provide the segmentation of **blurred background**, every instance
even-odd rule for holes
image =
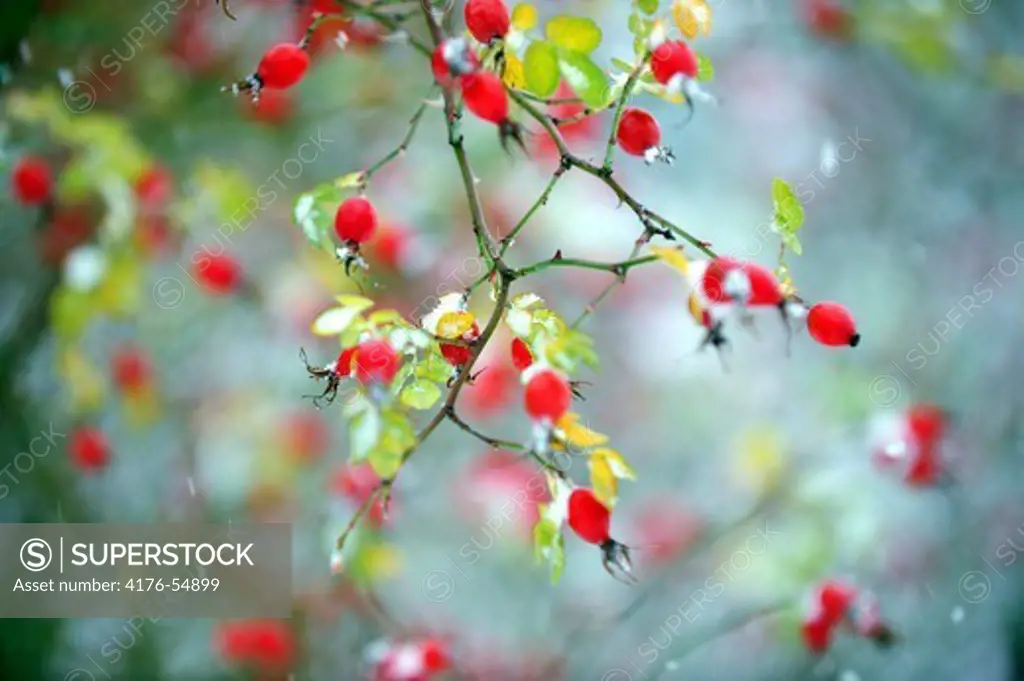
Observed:
[[[337,340],[314,337],[309,325],[341,293],[361,294],[410,316],[424,313],[425,301],[465,287],[482,275],[464,192],[436,100],[427,106],[405,154],[376,173],[367,192],[380,212],[381,230],[364,251],[370,270],[349,280],[335,258],[310,246],[292,215],[299,194],[369,166],[397,148],[433,83],[423,57],[367,19],[326,22],[313,38],[314,62],[305,80],[292,90],[265,93],[259,108],[219,90],[252,71],[269,44],[300,38],[314,8],[282,0],[233,0],[233,22],[211,1],[124,2],[7,2],[0,11],[3,113],[0,152],[5,179],[26,155],[51,167],[59,198],[52,207],[24,206],[4,180],[0,259],[0,453],[2,522],[293,522],[295,617],[278,623],[187,620],[5,620],[0,623],[0,663],[9,679],[366,679],[375,654],[427,637],[443,640],[452,667],[434,678],[646,680],[651,679],[1012,679],[1024,673],[1018,545],[1024,546],[1021,476],[1022,211],[1023,4],[1001,0],[709,1],[712,29],[692,44],[715,68],[704,87],[719,103],[699,102],[689,123],[685,108],[642,93],[634,102],[656,114],[677,163],[651,166],[617,151],[615,176],[638,200],[723,252],[776,266],[780,243],[771,230],[773,177],[788,180],[806,207],[801,256],[787,256],[794,282],[807,300],[840,300],[855,314],[863,340],[858,348],[828,349],[797,333],[790,356],[776,315],[758,317],[756,333],[733,329],[728,372],[710,349],[703,353],[679,273],[657,264],[636,269],[581,327],[595,339],[601,370],[575,376],[592,384],[574,410],[632,463],[639,478],[621,484],[612,536],[634,546],[640,585],[626,588],[604,574],[597,549],[566,533],[566,573],[556,586],[534,558],[528,523],[507,502],[541,475],[531,460],[504,456],[446,422],[402,472],[389,514],[359,525],[343,575],[330,571],[331,546],[376,481],[371,471],[348,463],[349,433],[339,406],[317,411],[303,396],[315,389],[298,357],[303,347],[314,365],[334,360]],[[624,260],[641,232],[635,217],[597,178],[570,171],[517,239],[506,259],[519,267],[553,256]],[[492,125],[466,119],[466,145],[493,233],[506,234],[546,187],[558,155],[526,117],[530,157],[503,154]],[[878,596],[881,614],[903,639],[886,651],[855,635],[838,636],[827,656],[812,656],[800,634],[807,594],[830,577],[844,577]],[[943,449],[951,485],[915,484],[876,457],[879,428],[921,402],[939,404],[953,415]],[[487,370],[458,399],[459,414],[489,435],[525,444],[531,435],[506,331],[499,331],[479,361]],[[592,17],[605,32],[596,62],[633,57],[628,0],[537,0],[541,20],[565,12]],[[571,321],[611,280],[609,273],[556,267],[517,283]],[[612,119],[607,111],[564,130],[574,153],[601,162]],[[429,40],[416,3],[382,3],[415,37]],[[196,279],[193,256],[202,249],[225,257],[221,268]],[[492,303],[484,293],[470,307],[485,319]]]

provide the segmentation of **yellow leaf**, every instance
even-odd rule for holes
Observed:
[[[126,396],[124,403],[126,414],[126,420],[132,428],[142,428],[153,424],[161,415],[160,402],[159,397],[155,390],[149,388],[138,393]]]
[[[460,338],[463,334],[471,329],[475,319],[472,313],[465,311],[452,311],[444,314],[438,321],[437,326],[436,335],[442,338],[449,339],[455,339]]]
[[[686,38],[692,40],[701,34],[708,35],[711,29],[712,17],[712,11],[706,0],[675,0],[672,7],[673,17],[677,26]]]
[[[364,565],[370,575],[375,579],[385,579],[396,576],[401,572],[402,564],[401,555],[398,549],[390,544],[380,543],[365,547],[363,557]]]
[[[682,248],[650,247],[650,252],[666,264],[686,276],[689,268],[689,261],[684,254]]]
[[[67,349],[60,355],[59,366],[60,372],[65,381],[70,394],[72,412],[77,413],[97,410],[102,406],[105,394],[105,388],[103,376],[97,368],[87,360],[83,353],[75,349]]]
[[[740,479],[757,491],[764,491],[774,488],[780,480],[784,467],[783,441],[780,433],[769,427],[762,427],[748,431],[741,436],[737,448],[736,471]]]
[[[579,415],[574,413],[567,413],[557,422],[556,427],[562,434],[562,439],[567,444],[576,447],[586,449],[608,443],[608,436],[594,431],[583,425],[579,424]]]
[[[590,483],[595,495],[600,501],[609,507],[613,507],[616,501],[618,481],[611,468],[606,458],[595,453],[589,460]]]
[[[516,89],[524,89],[526,85],[524,67],[523,63],[515,56],[506,52],[503,76],[503,81],[508,87]]]
[[[519,3],[514,8],[511,15],[511,22],[513,27],[520,31],[528,31],[534,28],[538,22],[538,13],[535,7],[527,3]]]
[[[609,448],[600,448],[591,453],[591,457],[601,457],[607,464],[612,474],[618,479],[636,480],[636,472],[625,460],[623,456],[616,450]]]
[[[688,302],[688,308],[691,315],[695,321],[699,326],[704,326],[704,313],[705,311],[701,306],[698,300],[695,292],[690,294]]]

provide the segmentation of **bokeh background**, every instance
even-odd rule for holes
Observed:
[[[376,175],[369,190],[386,227],[367,252],[371,276],[348,280],[336,261],[310,247],[291,215],[298,194],[370,165],[396,147],[432,82],[421,56],[363,21],[327,26],[310,76],[291,92],[266,97],[260,111],[218,90],[251,70],[268,44],[295,38],[309,10],[284,1],[235,0],[231,22],[213,2],[8,2],[3,8],[3,164],[7,172],[27,152],[47,157],[58,171],[61,199],[53,214],[20,206],[3,190],[0,323],[0,464],[6,466],[3,522],[144,522],[284,520],[295,524],[295,616],[254,662],[224,653],[224,621],[161,619],[132,629],[122,620],[6,620],[0,623],[0,662],[8,678],[173,680],[246,678],[359,679],[371,643],[430,634],[447,637],[457,665],[449,678],[634,680],[664,678],[1012,679],[1021,670],[1019,548],[1024,547],[1020,415],[1024,235],[1020,232],[1024,5],[1000,0],[843,1],[855,28],[846,34],[799,2],[713,0],[714,29],[694,44],[713,63],[716,106],[701,102],[689,123],[684,108],[641,94],[636,103],[655,113],[678,160],[671,168],[617,155],[617,177],[640,201],[723,251],[776,265],[779,242],[770,230],[772,178],[788,180],[804,201],[803,256],[788,256],[794,279],[806,299],[843,301],[856,315],[864,340],[857,349],[828,350],[798,333],[789,357],[777,318],[758,319],[757,335],[736,329],[727,372],[712,351],[702,353],[679,274],[659,265],[640,268],[585,322],[602,360],[577,411],[635,465],[639,479],[623,483],[612,534],[628,543],[670,545],[636,553],[642,585],[627,589],[602,572],[597,549],[568,536],[566,576],[554,586],[506,506],[525,478],[491,484],[474,470],[490,453],[485,445],[446,423],[402,472],[387,525],[362,532],[347,575],[330,575],[330,546],[358,505],[346,467],[349,440],[340,407],[317,411],[302,396],[314,389],[297,355],[304,347],[315,364],[333,360],[337,341],[313,337],[309,323],[341,293],[361,293],[408,314],[481,275],[463,191],[438,107],[429,105],[406,154]],[[517,267],[553,256],[623,260],[641,231],[633,215],[596,179],[574,171],[563,180],[508,254]],[[947,448],[955,484],[947,489],[912,487],[872,462],[871,423],[919,401],[938,403],[956,415]],[[841,638],[825,659],[812,659],[799,640],[799,604],[811,585],[842,574],[880,595],[882,611],[904,640],[886,652],[854,637]],[[541,192],[557,162],[540,133],[527,137],[532,157],[501,152],[492,126],[468,120],[467,147],[494,232],[505,234]],[[481,360],[490,369],[459,399],[459,413],[490,435],[524,443],[530,436],[517,376],[506,358],[510,336],[499,334]],[[611,279],[607,274],[560,267],[515,284],[572,320]],[[541,1],[541,18],[565,11],[591,16],[605,29],[599,60],[632,57],[628,1]],[[236,257],[250,286],[232,295],[214,296],[190,277],[192,254],[204,247]],[[67,435],[85,426],[102,430],[110,459],[97,466],[68,455]],[[599,160],[611,121],[606,112],[572,129],[573,151]],[[155,164],[167,171],[169,200],[134,191],[136,172]],[[113,358],[129,349],[146,359],[133,391],[116,381]],[[216,232],[261,186],[277,192],[226,237]],[[58,434],[45,454],[22,454],[40,432]],[[472,308],[484,316],[490,301],[478,294]],[[417,17],[407,28],[427,37]]]

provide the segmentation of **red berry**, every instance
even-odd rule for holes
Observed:
[[[134,189],[136,197],[143,208],[155,211],[163,209],[171,199],[174,189],[172,176],[165,168],[158,166],[148,168],[136,178]]]
[[[617,129],[617,140],[619,145],[626,153],[636,156],[644,156],[649,150],[657,148],[660,143],[661,137],[660,127],[656,119],[647,111],[637,108],[630,108],[624,111]]]
[[[568,524],[578,536],[586,542],[600,545],[610,540],[610,511],[594,494],[590,489],[582,488],[577,488],[570,495],[568,502]]]
[[[678,77],[694,79],[698,73],[698,59],[690,47],[684,41],[669,41],[663,43],[653,51],[651,59],[651,69],[655,78],[660,84],[673,86]]]
[[[33,156],[25,156],[20,159],[14,167],[12,175],[12,185],[15,198],[23,205],[41,205],[51,198],[53,181],[51,172],[49,167],[43,159]]]
[[[703,274],[701,282],[701,292],[708,302],[716,304],[745,300],[749,296],[750,282],[743,270],[743,265],[737,260],[727,257],[716,257],[709,263]]]
[[[860,335],[856,330],[856,325],[850,312],[842,305],[832,302],[823,302],[812,305],[807,316],[807,324],[810,335],[818,342],[827,346],[845,346],[856,347],[860,341]]]
[[[497,75],[488,71],[478,71],[468,75],[461,77],[459,81],[466,107],[476,116],[481,119],[497,125],[502,125],[508,121],[509,113],[509,107],[507,95],[503,83]]]
[[[122,391],[131,392],[138,392],[147,386],[151,378],[152,370],[146,357],[139,349],[126,345],[115,352],[112,359],[112,371],[115,383]]]
[[[377,229],[375,239],[369,244],[371,257],[379,264],[396,271],[400,270],[404,261],[406,252],[412,238],[410,234],[406,229],[390,225],[382,225]]]
[[[370,201],[362,197],[356,197],[345,200],[339,207],[335,217],[335,229],[338,236],[343,242],[359,244],[364,243],[372,237],[377,227],[378,221],[376,211]]]
[[[907,427],[912,437],[919,442],[930,443],[937,443],[945,434],[947,419],[946,412],[934,404],[916,404],[909,408],[906,415]]]
[[[422,655],[424,669],[429,673],[438,673],[448,669],[451,661],[446,647],[443,642],[431,639],[420,643],[420,651]]]
[[[783,296],[781,287],[773,272],[769,269],[755,263],[745,263],[741,269],[747,277],[749,284],[749,294],[744,303],[749,306],[777,306],[783,302]]]
[[[820,606],[822,616],[831,625],[837,624],[849,615],[850,609],[858,595],[857,589],[851,585],[834,580],[830,580],[822,584],[818,592],[818,602]]]
[[[254,103],[252,99],[246,99],[242,101],[243,112],[251,119],[264,124],[272,126],[283,124],[291,118],[294,108],[291,97],[286,91],[269,89],[262,92],[258,104]]]
[[[353,362],[353,357],[359,346],[352,346],[341,351],[335,365],[334,370],[336,375],[343,378],[351,375]]]
[[[287,89],[300,81],[308,68],[310,61],[309,54],[301,47],[293,43],[281,43],[270,48],[264,55],[257,69],[257,76],[262,82],[262,86],[271,89]]]
[[[354,504],[362,505],[375,493],[381,481],[379,477],[369,463],[357,463],[343,466],[335,475],[333,479],[333,487],[336,493],[348,499]],[[382,527],[385,521],[384,504],[384,497],[377,497],[371,505],[368,511],[368,518],[373,527]]]
[[[568,381],[558,373],[552,370],[544,370],[529,379],[525,389],[525,408],[528,415],[535,421],[554,423],[567,413],[571,405],[572,395]]]
[[[488,43],[495,39],[504,37],[509,32],[511,21],[509,11],[503,0],[468,0],[465,6],[464,15],[467,28],[473,37],[481,43]]]
[[[93,471],[105,467],[109,460],[109,445],[103,432],[96,428],[88,427],[81,427],[71,433],[68,447],[72,462],[81,469],[88,471]]]
[[[365,386],[374,383],[389,386],[402,365],[402,358],[391,346],[386,340],[372,339],[359,344],[353,356],[352,372],[357,381]]]
[[[831,643],[833,628],[829,623],[820,618],[807,620],[802,623],[801,635],[805,644],[809,651],[816,654],[820,654],[827,651]]]
[[[194,264],[193,273],[195,277],[204,287],[209,292],[216,295],[222,295],[234,292],[241,283],[242,272],[238,263],[230,256],[223,254],[217,255],[204,255],[199,262]]]
[[[293,635],[286,622],[274,620],[247,620],[225,623],[220,626],[216,634],[216,642],[221,654],[227,661],[237,664],[248,664],[258,668],[267,668],[275,670],[284,670],[290,666],[294,657],[295,647]]]
[[[478,58],[464,39],[458,38],[451,38],[443,42],[436,47],[432,57],[432,71],[436,81],[443,87],[449,88],[455,86],[455,78],[469,74],[477,70],[480,65]]]
[[[519,338],[514,338],[511,344],[511,355],[513,364],[520,372],[524,371],[533,364],[534,359],[531,351],[525,342]]]
[[[814,32],[825,37],[838,38],[848,37],[852,27],[852,20],[847,10],[833,0],[804,0],[803,14],[805,22],[809,25]]]
[[[288,416],[283,423],[281,433],[284,446],[288,453],[305,462],[319,457],[325,452],[329,444],[329,433],[323,420],[317,413],[303,412],[298,412]]]
[[[452,344],[440,343],[440,350],[445,359],[454,366],[460,367],[468,363],[472,355],[473,349],[470,347]],[[470,343],[475,341],[479,338],[480,330],[478,323],[474,322],[472,328],[464,333],[461,339],[466,342]]]

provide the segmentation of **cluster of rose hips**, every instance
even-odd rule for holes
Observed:
[[[458,89],[466,107],[475,117],[498,126],[501,144],[506,148],[510,140],[514,140],[520,147],[524,146],[521,126],[510,119],[508,95],[500,77],[495,73],[483,69],[479,59],[468,41],[462,38],[450,38],[438,45],[432,56],[432,72],[437,83],[448,90]],[[464,17],[468,31],[475,40],[484,45],[490,45],[505,38],[511,27],[511,18],[508,8],[503,0],[468,0],[464,9]]]
[[[791,318],[805,318],[808,331],[811,337],[820,344],[835,347],[857,347],[861,338],[851,313],[841,304],[833,302],[820,302],[809,306],[796,296],[787,295],[773,272],[769,269],[756,263],[742,261],[729,257],[717,257],[710,260],[693,264],[688,273],[694,288],[690,298],[691,313],[707,331],[701,347],[711,345],[720,350],[728,343],[723,333],[725,320],[738,309],[743,322],[750,323],[749,310],[759,308],[774,308],[778,310],[789,332]]]
[[[215,644],[221,656],[230,663],[242,665],[265,672],[271,671],[280,673],[290,669],[295,657],[296,649],[294,634],[286,621],[278,620],[263,620],[255,619],[234,621],[221,624],[215,633]]]
[[[628,154],[641,157],[649,164],[658,160],[671,164],[675,157],[669,148],[661,146],[661,129],[656,119],[646,110],[632,106],[623,112],[616,130],[616,140],[619,147]],[[672,92],[686,93],[688,102],[691,93],[695,92],[699,63],[696,55],[683,40],[663,42],[651,52],[651,71],[656,81]]]
[[[846,630],[871,641],[880,647],[889,647],[898,640],[898,634],[881,620],[877,598],[871,593],[839,580],[825,580],[812,590],[802,624],[801,633],[805,646],[814,654],[822,654],[828,650],[837,631]]]

